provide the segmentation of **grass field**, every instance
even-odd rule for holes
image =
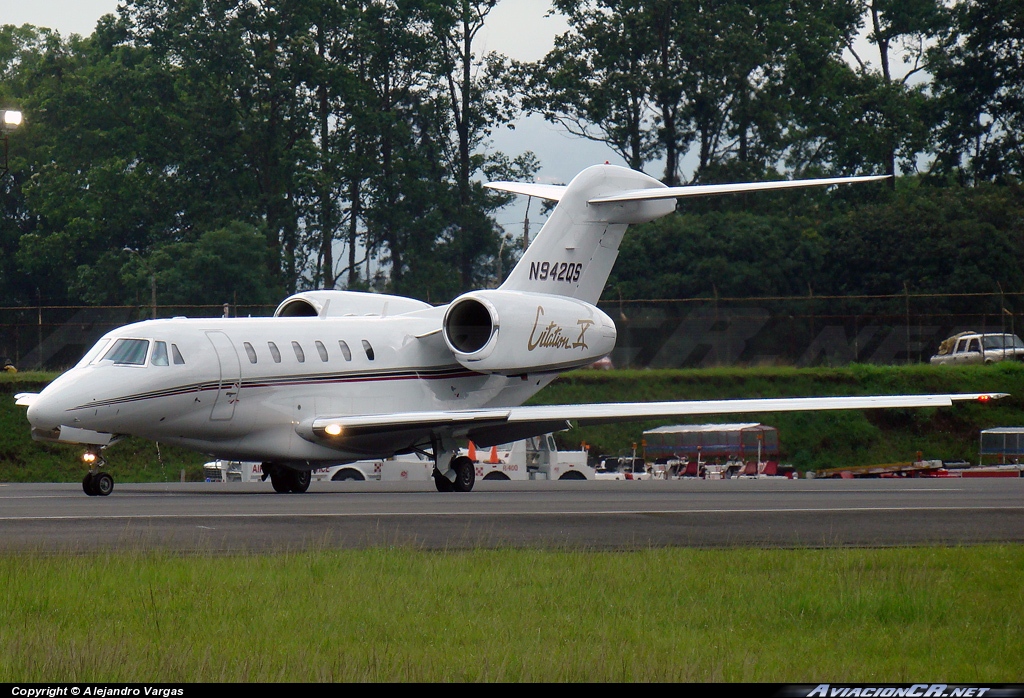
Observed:
[[[397,548],[242,556],[188,556],[134,551],[79,555],[0,555],[0,682],[540,681],[828,682],[1024,682],[1024,545],[889,549],[699,550],[678,548],[630,552],[512,550],[432,552]],[[1008,365],[936,371],[930,367],[852,367],[841,369],[717,369],[705,371],[575,372],[558,380],[537,399],[539,403],[999,390],[1015,394],[996,405],[824,415],[758,415],[753,418],[778,426],[789,457],[803,468],[909,459],[917,449],[934,458],[971,457],[980,427],[1024,424],[1024,366]],[[76,448],[31,442],[22,410],[13,406],[13,392],[39,390],[52,376],[44,374],[0,375],[0,481],[51,481],[80,479]],[[195,477],[204,456],[130,439],[109,452],[118,481],[175,480],[181,467]],[[585,440],[611,450],[637,439],[645,424],[563,432],[564,446]]]
[[[978,682],[1024,682],[1024,613],[1024,546],[980,546],[964,548],[789,550],[708,550],[662,549],[628,553],[517,550],[450,552],[385,549],[229,557],[188,557],[136,552],[64,557],[23,555],[0,557],[0,682],[533,681]]]

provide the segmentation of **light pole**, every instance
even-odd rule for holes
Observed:
[[[0,114],[0,128],[3,134],[3,159],[0,165],[0,179],[4,178],[9,172],[9,163],[8,159],[9,149],[8,137],[10,132],[14,130],[21,125],[23,118],[21,112],[16,110],[3,110]]]
[[[156,288],[156,280],[155,273],[147,262],[138,251],[132,248],[125,246],[123,251],[136,255],[145,269],[149,272],[151,285],[151,297],[152,319],[156,319],[157,315]]]

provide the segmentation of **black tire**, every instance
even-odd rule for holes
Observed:
[[[275,469],[271,471],[270,476],[273,488],[278,493],[288,493],[291,489],[291,482],[287,472],[282,469]]]
[[[481,478],[485,481],[508,481],[511,479],[503,473],[495,471],[493,471]]]
[[[94,496],[97,494],[94,487],[94,481],[93,474],[90,472],[85,475],[82,481],[83,492],[89,496]]]
[[[582,473],[578,471],[574,470],[569,470],[560,477],[559,480],[587,480],[586,476]]]
[[[453,483],[436,469],[435,468],[433,475],[435,486],[438,492],[450,492],[454,491]]]
[[[470,492],[475,484],[475,465],[473,461],[465,456],[460,456],[454,460],[451,467],[455,470],[456,474],[455,480],[453,484],[453,489],[458,492]]]
[[[305,493],[309,488],[311,480],[311,471],[307,470],[293,470],[291,474],[292,476],[292,483],[291,492],[296,493]]]
[[[111,475],[105,472],[99,472],[93,478],[93,485],[94,493],[99,496],[107,496],[114,490],[114,481]]]
[[[350,469],[344,469],[346,470],[341,470],[334,474],[331,481],[365,481],[365,477],[357,471]]]

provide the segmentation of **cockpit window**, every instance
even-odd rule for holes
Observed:
[[[75,367],[82,367],[94,362],[102,353],[109,344],[111,340],[109,338],[105,338],[98,341],[82,358]]]
[[[160,341],[156,341],[151,360],[151,365],[156,366],[168,366],[169,364],[167,346],[166,342]]]
[[[180,352],[175,344],[171,345],[173,360],[174,365],[184,365],[185,362]]]
[[[109,351],[104,355],[103,360],[107,360],[111,361],[115,364],[126,365],[144,365],[149,348],[150,340],[138,339],[125,339],[117,339]]]

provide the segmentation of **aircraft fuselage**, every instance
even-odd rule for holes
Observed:
[[[153,320],[127,325],[105,335],[80,363],[48,386],[30,406],[28,415],[38,438],[63,425],[101,433],[126,434],[183,446],[226,459],[267,459],[296,464],[333,462],[405,452],[417,445],[394,436],[355,443],[347,453],[301,438],[294,427],[316,415],[382,415],[419,410],[466,409],[520,404],[548,383],[554,375],[508,377],[474,372],[457,363],[436,332],[444,308],[388,317],[302,317]],[[105,357],[120,338],[133,342],[136,355],[121,356],[119,362]]]

